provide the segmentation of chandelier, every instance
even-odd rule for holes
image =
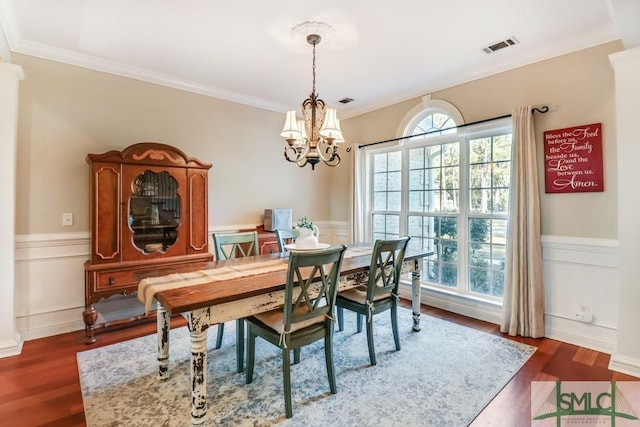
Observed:
[[[321,42],[321,36],[317,34],[309,34],[306,38],[307,42],[313,46],[313,62],[312,69],[313,83],[311,95],[302,102],[302,113],[303,119],[298,119],[295,110],[289,110],[286,115],[285,123],[281,135],[286,141],[284,156],[287,161],[295,163],[299,168],[310,164],[313,170],[320,161],[329,166],[334,167],[340,164],[341,160],[338,150],[339,146],[344,140],[335,108],[326,107],[325,102],[319,98],[316,92],[316,46]]]

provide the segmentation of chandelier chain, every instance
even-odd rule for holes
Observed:
[[[316,93],[316,47],[317,43],[313,43],[313,50],[312,71],[312,77],[313,81],[312,88],[312,93]]]

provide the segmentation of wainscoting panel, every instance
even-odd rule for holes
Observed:
[[[16,237],[15,294],[16,327],[25,341],[77,330],[83,329],[82,312],[84,308],[84,273],[83,264],[89,257],[89,233],[67,233],[59,234],[20,235]]]
[[[556,236],[543,236],[543,271],[544,279],[546,336],[558,340],[611,354],[615,349],[617,325],[618,290],[617,261],[617,241]],[[422,297],[423,303],[456,313],[493,323],[500,324],[501,307],[486,301],[468,299],[436,290],[423,288]],[[581,309],[592,315],[592,321],[588,322],[578,320],[577,314]],[[400,290],[403,296],[410,297],[410,286],[406,285]]]

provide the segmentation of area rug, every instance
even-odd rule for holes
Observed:
[[[467,426],[505,385],[535,351],[533,347],[426,315],[421,316],[421,332],[411,332],[411,311],[399,309],[399,320],[402,350],[395,352],[389,318],[386,313],[374,317],[377,366],[369,365],[366,333],[356,333],[355,314],[345,311],[345,330],[335,332],[334,352],[338,394],[330,394],[321,342],[302,348],[301,363],[292,366],[293,419],[285,418],[280,351],[258,337],[256,345],[256,361],[253,384],[245,384],[245,375],[236,373],[234,321],[226,323],[222,348],[214,350],[216,327],[209,329],[207,426],[422,426]],[[157,379],[156,334],[78,353],[77,358],[87,426],[190,426],[189,336],[187,328],[171,330],[170,365],[171,379],[161,382]]]

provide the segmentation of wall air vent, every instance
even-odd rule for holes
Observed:
[[[496,51],[519,43],[519,42],[515,37],[512,37],[505,39],[492,44],[487,47],[483,48],[483,51],[488,54],[492,53]]]

